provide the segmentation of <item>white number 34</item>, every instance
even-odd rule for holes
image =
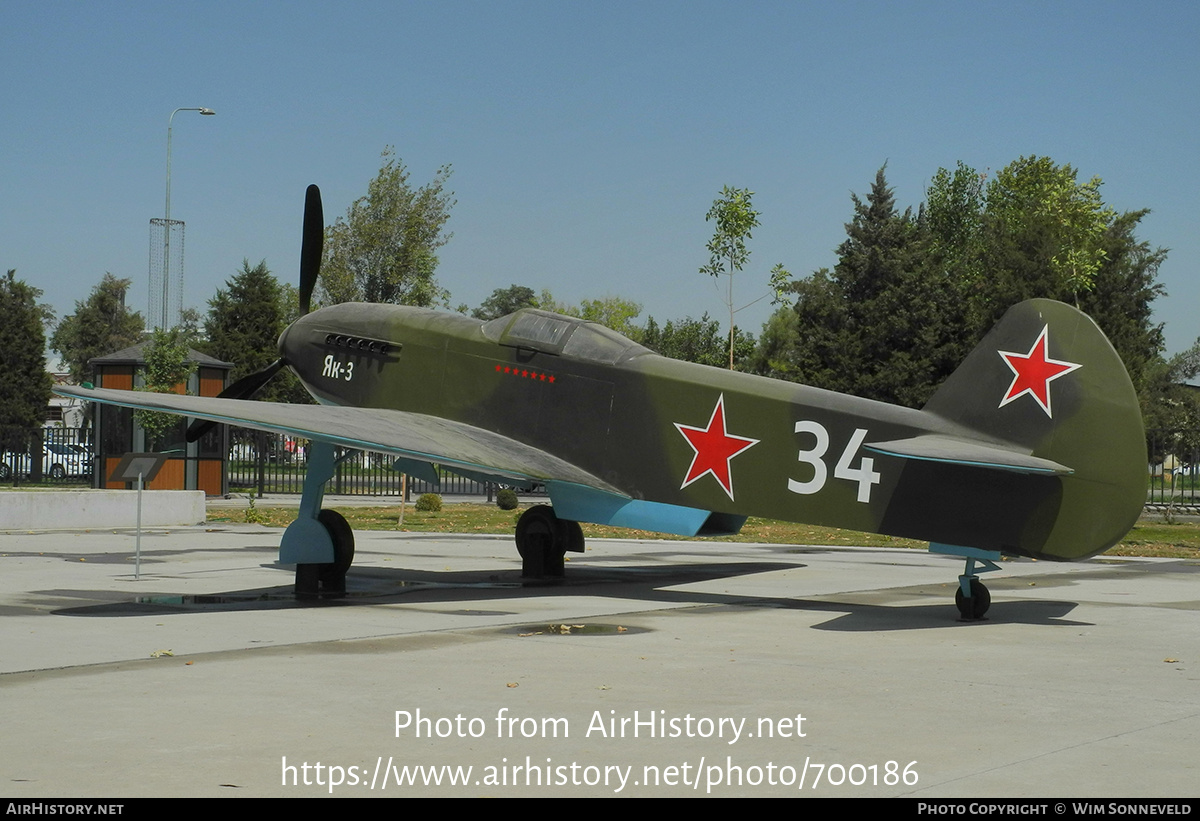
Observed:
[[[806,481],[788,479],[788,490],[800,494],[815,494],[824,488],[828,477],[828,469],[824,458],[829,446],[829,433],[819,422],[802,420],[795,423],[795,434],[809,434],[815,439],[813,447],[799,450],[798,458],[801,463],[811,465],[813,469],[813,477]],[[879,483],[881,475],[873,470],[873,458],[861,457],[858,468],[851,465],[866,436],[868,430],[859,428],[855,430],[834,468],[834,478],[847,480],[858,483],[857,502],[869,503],[872,486]]]

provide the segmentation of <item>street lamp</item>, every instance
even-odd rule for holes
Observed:
[[[205,107],[181,107],[172,111],[168,119],[166,181],[165,213],[162,228],[161,304],[156,317],[154,309],[154,256],[153,237],[151,251],[151,316],[156,325],[163,330],[168,330],[171,317],[170,280],[170,239],[173,226],[171,218],[171,170],[173,117],[180,111],[196,111],[205,116],[215,115],[216,111]],[[152,232],[155,224],[159,220],[151,220]],[[182,278],[179,289],[182,290]],[[182,277],[182,267],[179,276]]]
[[[209,108],[203,107],[186,107],[175,109],[168,118],[167,147],[166,186],[165,219],[170,221],[171,183],[171,154],[172,132],[172,122],[174,115],[180,111],[198,111],[201,115],[208,116],[215,115],[215,111]]]

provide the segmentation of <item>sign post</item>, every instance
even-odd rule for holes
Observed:
[[[159,453],[127,453],[122,458],[109,477],[109,481],[137,482],[137,500],[135,562],[135,581],[140,579],[140,556],[142,493],[145,482],[152,481],[168,459],[168,455]]]

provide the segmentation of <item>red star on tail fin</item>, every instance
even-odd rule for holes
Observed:
[[[1081,367],[1080,364],[1053,359],[1048,356],[1048,325],[1046,325],[1027,354],[997,351],[1014,374],[1013,381],[997,407],[1003,407],[1023,395],[1028,394],[1035,400],[1048,416],[1052,418],[1051,402],[1049,384],[1054,380]]]

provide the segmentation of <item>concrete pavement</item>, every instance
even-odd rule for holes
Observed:
[[[959,563],[912,550],[596,540],[569,563],[566,583],[524,585],[511,538],[360,532],[346,600],[301,605],[291,597],[291,572],[274,564],[280,531],[246,524],[155,529],[143,536],[142,581],[132,580],[133,532],[48,531],[0,536],[0,793],[11,797],[403,795],[750,795],[966,797],[1195,797],[1200,778],[1196,752],[1200,729],[1200,560],[1102,559],[1071,565],[1012,560],[988,579],[994,604],[985,623],[959,623],[951,600]]]

